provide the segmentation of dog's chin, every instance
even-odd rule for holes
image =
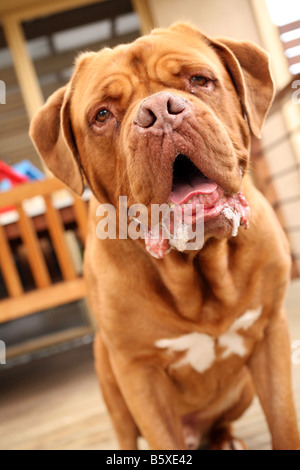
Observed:
[[[222,212],[219,216],[204,223],[204,242],[211,238],[224,239],[228,239],[232,237],[237,237],[240,227],[248,228],[248,224],[246,225],[242,222],[240,216],[237,212],[232,210],[231,212]]]
[[[207,221],[201,210],[197,220],[192,216],[181,216],[182,212],[177,214],[177,222],[172,223],[172,217],[170,226],[159,226],[145,234],[145,243],[147,251],[155,258],[162,259],[169,254],[172,249],[183,253],[196,252],[200,251],[210,238],[223,239],[227,239],[237,236],[239,231],[240,227],[248,228],[250,212],[248,204],[240,192],[237,196],[240,200],[243,199],[242,212],[240,212],[237,206],[232,201],[231,205],[227,204],[222,205],[223,209],[219,214],[214,217],[209,217]],[[171,214],[176,214],[176,207],[173,213]],[[189,214],[190,210],[188,207],[187,211]]]

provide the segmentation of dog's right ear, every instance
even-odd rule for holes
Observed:
[[[30,127],[30,136],[38,152],[51,172],[62,181],[76,193],[81,196],[84,190],[84,185],[76,144],[73,136],[70,118],[70,105],[71,87],[68,85],[56,91],[48,100],[35,116]]]

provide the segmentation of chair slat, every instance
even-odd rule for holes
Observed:
[[[300,46],[300,37],[298,38],[287,42],[283,42],[283,45],[286,50],[292,48],[299,46]]]
[[[17,270],[14,261],[10,246],[5,234],[4,228],[0,224],[0,266],[4,280],[9,296],[13,298],[21,296],[24,292],[22,284]]]
[[[50,194],[55,191],[66,189],[66,186],[62,182],[55,178],[50,178],[43,181],[24,183],[14,187],[10,191],[4,192],[0,194],[0,208],[8,206],[13,206],[18,204],[23,200],[32,198],[36,196],[42,196]]]
[[[279,27],[280,34],[281,34],[295,30],[299,28],[300,28],[300,20],[297,20],[297,21],[287,24],[280,26]]]
[[[46,216],[48,224],[48,228],[53,244],[61,270],[64,280],[73,280],[77,277],[72,260],[70,256],[64,235],[64,228],[62,220],[57,210],[53,206],[51,196],[45,196],[46,210]]]
[[[34,226],[32,221],[26,214],[22,206],[23,205],[17,205],[16,208],[19,215],[19,225],[22,238],[23,241],[26,246],[28,253],[28,260],[37,288],[44,288],[50,286],[51,282],[46,263],[44,258],[42,252]]]
[[[292,57],[288,58],[288,61],[290,65],[296,64],[300,63],[300,55],[299,55]]]

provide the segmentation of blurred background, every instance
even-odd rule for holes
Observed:
[[[98,389],[92,361],[93,320],[86,301],[86,290],[82,275],[82,260],[85,241],[89,191],[80,199],[69,193],[58,180],[48,178],[28,136],[29,120],[48,97],[59,87],[67,83],[72,73],[74,59],[80,52],[130,42],[155,27],[166,27],[178,20],[189,21],[210,36],[227,36],[242,40],[251,40],[265,48],[271,54],[273,73],[277,89],[276,97],[265,126],[262,141],[253,139],[251,169],[255,183],[270,201],[290,241],[293,263],[292,281],[287,300],[288,315],[291,327],[291,350],[300,337],[299,303],[300,247],[300,8],[298,0],[154,0],[11,0],[0,4],[0,80],[5,84],[6,98],[0,105],[0,340],[6,344],[6,357],[0,354],[0,449],[111,449],[117,446],[109,418]],[[263,415],[256,401],[247,414],[238,424],[239,436],[243,437],[251,448],[264,449],[271,445]],[[300,359],[293,364],[293,376],[298,412],[300,408]]]

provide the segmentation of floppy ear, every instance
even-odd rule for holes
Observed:
[[[47,166],[55,176],[61,180],[75,192],[80,196],[84,190],[84,184],[81,172],[78,154],[71,126],[69,104],[71,92],[70,86],[65,86],[56,91],[48,100],[44,106],[38,112],[31,123],[30,130],[30,136],[34,143],[37,150],[45,162]]]
[[[224,38],[209,39],[221,57],[229,72],[230,73],[240,98],[250,128],[255,137],[261,137],[261,132],[265,118],[271,106],[274,97],[275,89],[270,68],[269,54],[254,43],[246,41],[244,42]]]

